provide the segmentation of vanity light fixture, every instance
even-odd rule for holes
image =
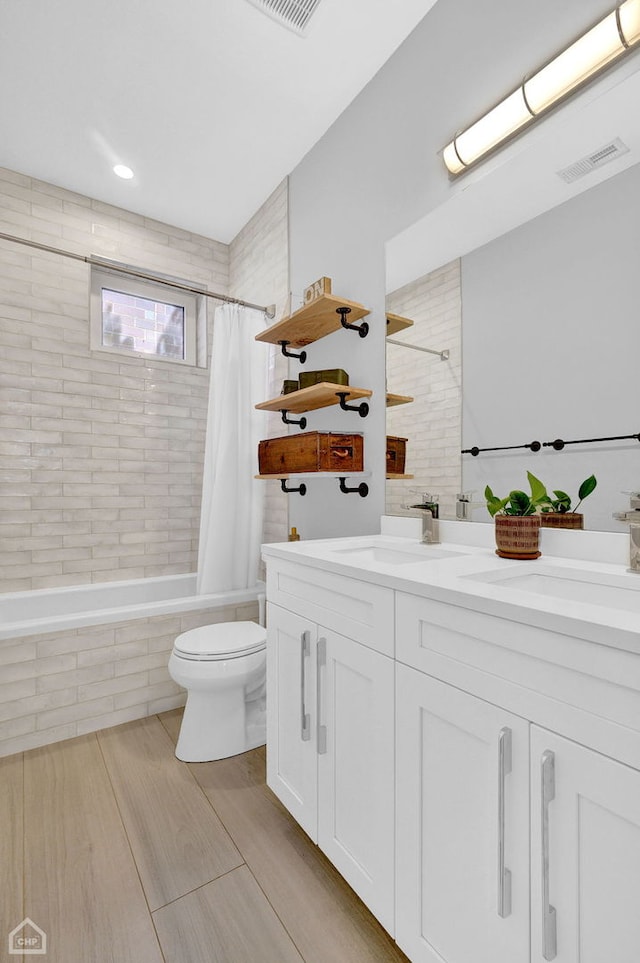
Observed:
[[[113,172],[119,177],[123,179],[131,179],[134,177],[134,173],[132,169],[125,165],[121,164],[118,164],[113,167]]]
[[[527,77],[519,87],[469,127],[460,133],[443,149],[443,160],[451,175],[457,176],[499,145],[520,131],[636,46],[640,40],[640,0],[624,0],[616,8],[539,70]]]

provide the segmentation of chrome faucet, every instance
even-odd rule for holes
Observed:
[[[410,509],[419,511],[422,517],[422,543],[427,544],[437,544],[439,541],[439,509],[438,496],[426,492],[421,494],[421,501],[419,504],[407,505],[406,507]]]
[[[629,522],[630,536],[630,566],[629,571],[640,574],[640,491],[630,492],[630,510],[619,512],[613,512],[613,518],[622,521]]]

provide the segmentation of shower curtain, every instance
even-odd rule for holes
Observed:
[[[256,479],[258,443],[264,432],[263,413],[256,411],[254,405],[267,397],[268,347],[253,338],[266,327],[263,312],[233,304],[225,304],[216,310],[214,318],[211,369],[199,542],[197,593],[201,594],[253,587],[257,582],[263,519],[264,483]]]

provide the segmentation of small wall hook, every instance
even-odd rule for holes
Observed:
[[[282,420],[285,424],[292,424],[299,425],[302,431],[305,429],[307,424],[307,420],[304,416],[300,419],[292,419],[288,418],[286,409],[281,410],[281,414]]]
[[[369,491],[368,486],[365,482],[360,483],[357,487],[347,487],[346,482],[346,477],[339,477],[339,488],[342,493],[357,493],[362,497],[366,497]]]
[[[285,340],[282,340],[277,342],[281,347],[282,354],[287,358],[291,358],[298,359],[302,365],[305,363],[307,358],[307,354],[304,350],[300,353],[296,353],[288,351],[287,348],[290,342]]]
[[[337,397],[339,398],[340,408],[347,411],[358,411],[360,417],[366,417],[369,412],[369,406],[367,402],[363,402],[356,405],[351,405],[346,403],[346,399],[350,392],[336,392]]]
[[[281,484],[281,488],[284,493],[298,493],[302,496],[305,496],[307,490],[306,486],[303,482],[297,487],[287,487],[286,479],[280,479]]]
[[[369,330],[369,326],[367,322],[363,322],[359,325],[348,323],[346,320],[346,316],[351,312],[351,308],[347,306],[342,306],[335,309],[340,316],[341,325],[346,329],[358,331],[360,337],[365,338],[368,334]]]

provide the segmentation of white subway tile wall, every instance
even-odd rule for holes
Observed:
[[[441,361],[437,356],[392,345],[387,346],[387,387],[390,392],[414,396],[414,403],[387,408],[387,435],[407,438],[406,473],[415,475],[413,480],[386,480],[386,511],[391,514],[399,512],[410,499],[410,488],[416,488],[441,495],[441,515],[455,518],[455,497],[461,486],[461,312],[460,261],[456,260],[388,295],[386,301],[387,311],[412,319],[415,325],[393,336],[397,340],[436,350],[449,349],[449,361]]]
[[[203,453],[209,370],[89,350],[89,266],[60,256],[0,241],[0,523],[0,592],[189,572],[196,568]],[[0,169],[0,230],[82,255],[95,254],[197,282],[226,294],[229,281],[229,246],[100,203],[13,172]]]
[[[238,620],[257,620],[257,602],[239,605],[88,627],[45,634],[23,639],[8,639],[0,644],[0,757],[40,746],[184,705],[186,693],[170,679],[166,666],[176,635],[201,625]]]
[[[235,296],[267,305],[275,304],[276,316],[268,324],[273,324],[288,310],[289,296],[288,207],[288,179],[285,179],[232,242],[230,248],[230,289]],[[282,493],[277,481],[265,481],[266,496],[264,532],[263,542],[274,542],[286,540],[288,531],[288,496]],[[280,393],[283,380],[288,377],[288,364],[281,352],[265,344],[262,348],[266,363],[270,364],[271,398]],[[277,413],[264,413],[264,438],[286,434],[286,429]]]

